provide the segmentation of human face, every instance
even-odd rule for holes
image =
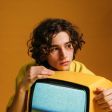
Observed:
[[[74,49],[71,42],[70,43],[70,38],[68,34],[65,32],[59,32],[57,35],[52,38],[52,41],[50,50],[50,54],[48,56],[48,62],[50,66],[58,70],[64,71],[69,70],[69,67],[71,62],[73,58]]]

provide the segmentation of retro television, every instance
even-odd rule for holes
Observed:
[[[108,80],[103,77],[86,74],[73,72],[67,71],[57,71],[55,74],[46,79],[42,79],[38,80],[32,85],[29,96],[29,101],[28,108],[29,106],[28,112],[105,112],[105,111],[100,109],[98,105],[96,104],[94,100],[94,96],[95,96],[93,92],[96,88],[96,87],[111,88],[112,86],[112,82]]]

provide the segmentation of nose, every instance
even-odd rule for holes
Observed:
[[[60,50],[60,59],[63,59],[67,57],[67,54],[66,49],[62,48]]]

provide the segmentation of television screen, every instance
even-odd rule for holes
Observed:
[[[33,85],[31,89],[30,99],[29,106],[29,112],[89,112],[89,89],[87,87],[73,83],[60,80],[52,79],[43,79],[36,81]]]

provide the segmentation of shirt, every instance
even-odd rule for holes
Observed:
[[[78,72],[79,72],[91,75],[96,75],[88,69],[84,64],[75,60],[73,60],[70,65],[69,71]],[[14,91],[16,91],[20,83],[23,79],[26,73],[28,67],[34,66],[38,65],[36,66],[40,66],[34,62],[27,64],[22,67],[19,71],[16,79],[16,90]],[[9,102],[7,106],[7,108],[10,107],[13,101],[14,96],[12,96],[9,101]]]

